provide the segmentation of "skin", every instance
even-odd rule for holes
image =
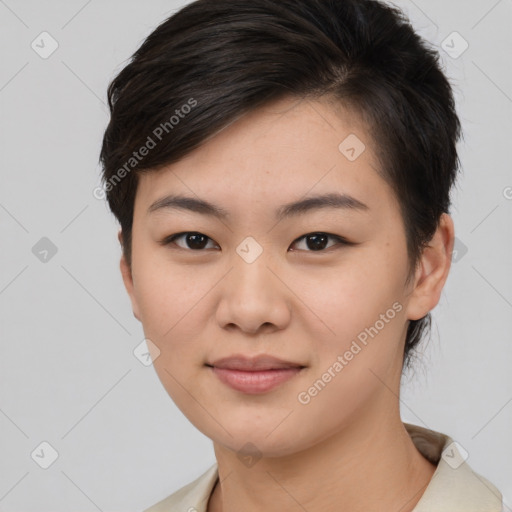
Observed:
[[[202,432],[213,440],[220,478],[207,507],[209,512],[301,510],[412,511],[436,469],[417,451],[399,417],[399,391],[407,321],[421,318],[436,306],[449,271],[454,237],[453,220],[446,214],[441,217],[439,227],[407,284],[408,263],[404,225],[394,193],[377,172],[379,163],[372,148],[373,142],[356,115],[325,100],[308,101],[286,98],[240,118],[178,163],[140,177],[135,203],[131,270],[123,256],[120,267],[135,317],[141,321],[146,335],[154,344],[154,366],[163,385],[182,412]],[[248,395],[223,384],[204,363],[235,354],[267,354],[304,365],[305,369],[280,386],[262,395]],[[365,328],[371,326],[398,301],[402,310],[308,403],[302,405],[297,397],[325,373]],[[368,206],[366,210],[323,208],[277,222],[273,211],[286,203],[332,191],[347,193]],[[223,220],[184,210],[162,209],[148,214],[150,205],[170,193],[205,199],[227,210],[231,216]],[[352,132],[366,145],[366,150],[352,163],[337,149],[341,142]],[[158,243],[170,235],[196,231],[208,237],[205,249],[192,249],[184,236],[167,246]],[[249,235],[262,247],[263,253],[250,264],[235,251]],[[342,237],[355,245],[344,245],[331,238],[320,251],[303,236],[321,232]],[[249,467],[240,460],[237,453],[250,441],[262,457]]]

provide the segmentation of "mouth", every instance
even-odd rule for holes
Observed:
[[[220,359],[206,365],[220,381],[231,388],[243,393],[250,394],[259,394],[268,392],[282,384],[301,372],[306,367],[300,364],[280,359],[265,355],[251,358],[243,356],[237,355],[231,357]]]

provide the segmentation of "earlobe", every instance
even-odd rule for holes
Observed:
[[[138,304],[135,293],[135,289],[133,281],[132,269],[130,268],[123,252],[120,262],[120,268],[125,288],[129,296],[132,306],[132,310],[135,317],[140,321],[141,321]],[[118,235],[118,239],[123,247],[123,242],[122,231],[119,231]]]
[[[415,277],[414,288],[411,293],[409,302],[407,308],[407,318],[411,320],[417,320],[422,318],[428,314],[438,303],[450,270],[454,240],[454,227],[452,218],[447,214],[442,214],[438,227],[432,239],[423,251],[420,263],[417,268]]]

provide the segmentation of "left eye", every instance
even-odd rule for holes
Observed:
[[[320,233],[313,233],[305,235],[295,241],[294,244],[304,240],[305,246],[310,250],[306,252],[319,252],[326,249],[331,247],[336,244],[331,245],[326,247],[327,242],[330,238],[343,245],[348,245],[348,242],[339,236],[333,235],[326,233],[318,232]]]
[[[167,245],[174,244],[183,249],[188,249],[198,251],[208,248],[208,241],[212,241],[217,248],[218,246],[212,239],[202,233],[194,232],[184,232],[167,237],[160,244]],[[341,237],[335,235],[331,235],[327,233],[318,232],[305,235],[297,239],[292,245],[297,244],[302,241],[305,245],[306,249],[298,249],[310,252],[320,252],[337,244],[326,245],[329,239],[343,245],[350,245],[350,243]],[[185,247],[175,242],[180,239],[185,239]]]

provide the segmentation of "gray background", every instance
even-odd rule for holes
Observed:
[[[186,2],[174,1],[56,1],[0,0],[0,147],[1,151],[0,226],[1,243],[0,284],[1,355],[0,360],[0,511],[140,511],[195,478],[214,462],[212,444],[188,422],[166,394],[151,366],[145,367],[134,355],[132,350],[144,340],[141,326],[133,316],[118,268],[117,226],[105,203],[93,197],[92,190],[100,184],[98,158],[103,131],[108,121],[106,90],[109,82],[155,26]],[[440,304],[435,310],[433,336],[415,370],[403,382],[402,419],[449,434],[469,452],[468,463],[502,490],[508,507],[512,506],[512,336],[512,177],[510,160],[512,104],[511,42],[512,0],[451,1],[396,1],[408,14],[420,34],[436,45],[456,93],[465,139],[459,146],[464,171],[452,199],[459,248]],[[30,45],[45,30],[58,42],[58,49],[44,60]],[[455,30],[470,44],[466,51],[456,58],[441,49],[445,40],[458,54],[464,47]],[[48,470],[40,467],[52,454],[40,442],[47,441],[59,454]],[[58,251],[40,252],[49,248],[47,237]]]

